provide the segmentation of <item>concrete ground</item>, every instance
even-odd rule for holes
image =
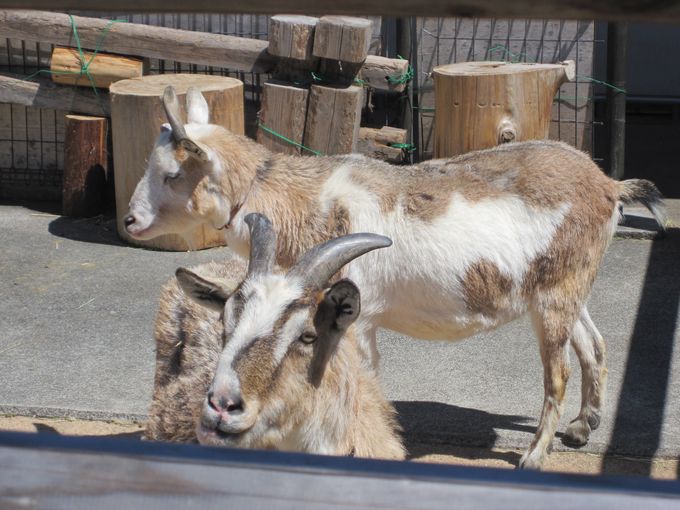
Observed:
[[[179,267],[232,256],[227,248],[188,253],[158,252],[129,247],[119,242],[111,217],[77,220],[60,217],[44,206],[34,207],[0,205],[0,415],[95,420],[142,421],[147,410],[152,389],[154,352],[152,328],[160,286]],[[608,343],[609,393],[600,428],[594,432],[588,445],[579,450],[577,459],[595,458],[602,472],[634,472],[644,475],[654,474],[659,461],[666,466],[665,477],[677,476],[677,459],[680,455],[680,354],[676,353],[680,289],[680,231],[672,229],[664,240],[614,239],[594,287],[589,307],[592,317]],[[396,403],[413,457],[431,460],[456,458],[491,465],[498,461],[514,465],[534,433],[542,401],[542,372],[536,342],[527,320],[521,320],[494,331],[457,343],[416,341],[388,331],[381,332],[382,378],[386,393]],[[575,361],[560,432],[578,412],[580,374]],[[635,461],[635,468],[622,468],[621,458],[658,458],[657,462]],[[670,217],[680,225],[680,201],[670,201]],[[574,454],[557,436],[553,450]],[[6,418],[0,421],[0,428],[13,429]],[[594,465],[580,459],[579,466]]]

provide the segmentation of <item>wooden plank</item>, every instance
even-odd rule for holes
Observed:
[[[0,103],[8,103],[39,108],[46,108],[66,110],[79,113],[99,115],[103,114],[108,116],[110,111],[108,93],[101,91],[96,95],[89,89],[58,85],[45,78],[37,78],[27,81],[17,75],[0,74]]]
[[[272,134],[269,130],[273,131],[299,144],[303,144],[309,90],[282,83],[270,82],[264,83],[260,117],[260,121],[266,129],[259,127],[257,135],[257,141],[273,151],[288,154],[301,154],[300,148]]]
[[[644,478],[602,477],[453,466],[447,465],[321,456],[268,451],[222,449],[103,438],[76,438],[44,434],[0,433],[0,457],[4,460],[0,480],[0,506],[12,508],[57,509],[122,508],[185,508],[189,506],[205,509],[242,508],[295,509],[374,509],[379,508],[450,509],[452,500],[457,508],[554,509],[600,508],[605,510],[672,509],[680,504],[680,487],[677,483]]]
[[[363,99],[363,88],[354,86],[339,87],[312,85],[310,92],[304,139],[304,146],[326,155],[339,154],[344,154],[355,152],[359,129]]]
[[[109,85],[119,80],[140,77],[144,74],[144,64],[142,60],[138,59],[102,53],[83,52],[82,57],[78,49],[56,47],[53,51],[50,65],[51,77],[55,83],[88,87],[92,88],[93,82],[96,87],[108,89]],[[80,71],[86,64],[89,76]]]
[[[407,130],[388,126],[383,126],[379,129],[375,128],[361,127],[359,133],[359,139],[374,140],[380,143],[386,144],[393,143],[406,143],[407,137]]]
[[[595,19],[610,20],[680,22],[680,0],[632,0],[625,2],[614,0],[603,0],[596,2],[584,2],[580,0],[547,0],[540,2],[529,0],[518,0],[511,2],[500,0],[479,0],[473,3],[468,0],[451,0],[446,2],[431,0],[374,0],[359,2],[339,2],[335,0],[195,0],[189,5],[183,0],[103,0],[0,0],[0,8],[24,9],[95,10],[113,12],[185,12],[189,9],[194,12],[204,12],[277,14],[283,11],[290,14],[377,15],[388,13],[392,16],[451,16],[486,18],[522,18],[531,17],[541,19],[553,18],[591,20]]]

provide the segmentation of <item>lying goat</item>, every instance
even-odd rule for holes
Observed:
[[[344,273],[362,289],[363,313],[356,323],[359,343],[376,365],[375,337],[378,326],[426,339],[459,339],[494,328],[529,312],[537,333],[544,370],[544,403],[536,436],[519,463],[524,467],[540,467],[559,423],[569,371],[568,346],[573,345],[581,365],[583,377],[581,411],[565,432],[568,439],[582,445],[599,423],[606,375],[604,343],[585,306],[601,260],[616,228],[619,204],[639,201],[646,205],[663,225],[660,195],[653,184],[640,180],[617,182],[604,175],[588,156],[565,144],[548,141],[517,143],[408,167],[397,167],[358,155],[310,158],[275,154],[247,138],[208,123],[208,106],[198,91],[187,92],[188,125],[179,121],[179,106],[174,91],[169,87],[163,98],[170,127],[163,130],[151,154],[147,171],[135,190],[125,222],[128,233],[141,240],[172,232],[180,233],[204,223],[224,230],[228,244],[241,254],[247,253],[249,234],[243,218],[253,211],[270,217],[278,234],[277,262],[287,268],[314,244],[351,232],[378,232],[394,239],[393,249],[370,254],[350,264]]]
[[[328,287],[327,280],[348,262],[369,251],[391,245],[390,239],[370,234],[355,234],[334,239],[311,249],[285,275],[273,271],[276,237],[270,223],[263,216],[251,214],[245,220],[251,227],[251,254],[248,272],[242,283],[236,284],[234,276],[245,273],[236,265],[225,266],[205,265],[197,273],[184,269],[177,270],[177,279],[164,288],[156,324],[157,362],[154,396],[146,434],[148,438],[183,441],[198,440],[205,444],[239,447],[270,448],[328,454],[404,459],[404,450],[398,435],[394,409],[382,394],[375,373],[364,365],[351,326],[360,311],[359,290],[350,280],[342,280]],[[192,299],[194,303],[178,290],[177,282]]]

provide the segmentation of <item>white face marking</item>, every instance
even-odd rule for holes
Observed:
[[[256,276],[247,280],[242,287],[241,292],[245,300],[244,307],[238,319],[238,324],[232,325],[234,331],[228,336],[224,351],[221,355],[218,370],[218,375],[222,369],[230,370],[233,359],[256,338],[271,335],[275,325],[288,305],[303,295],[303,289],[299,282],[289,279],[282,275],[269,275],[265,276]]]
[[[301,309],[293,313],[282,329],[279,335],[277,335],[276,343],[274,351],[274,363],[278,365],[282,360],[291,344],[298,339],[309,316],[309,310],[305,309]]]

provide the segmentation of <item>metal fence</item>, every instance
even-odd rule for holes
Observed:
[[[593,89],[591,80],[595,46],[603,43],[594,37],[594,23],[570,21],[465,19],[449,18],[418,18],[411,26],[411,37],[416,58],[411,58],[416,72],[410,92],[400,96],[375,94],[366,101],[376,108],[366,114],[365,119],[375,124],[401,125],[405,109],[410,106],[414,129],[414,160],[431,158],[434,109],[434,95],[431,71],[436,65],[473,60],[506,60],[534,62],[555,62],[568,59],[576,60],[578,80],[562,87],[555,101],[550,137],[563,140],[587,151],[593,147]],[[59,198],[63,164],[63,111],[34,109],[16,105],[0,104],[0,194],[4,197]],[[269,16],[197,14],[145,14],[125,15],[79,12],[79,14],[160,26],[262,39],[267,39]],[[149,65],[150,73],[205,73],[236,77],[245,83],[246,131],[253,136],[260,102],[261,85],[267,77],[252,73],[235,72],[228,69],[163,60],[151,59]],[[52,45],[0,39],[0,71],[29,76],[41,69],[48,69]],[[386,25],[376,18],[371,53],[395,55],[399,33],[380,29]]]

